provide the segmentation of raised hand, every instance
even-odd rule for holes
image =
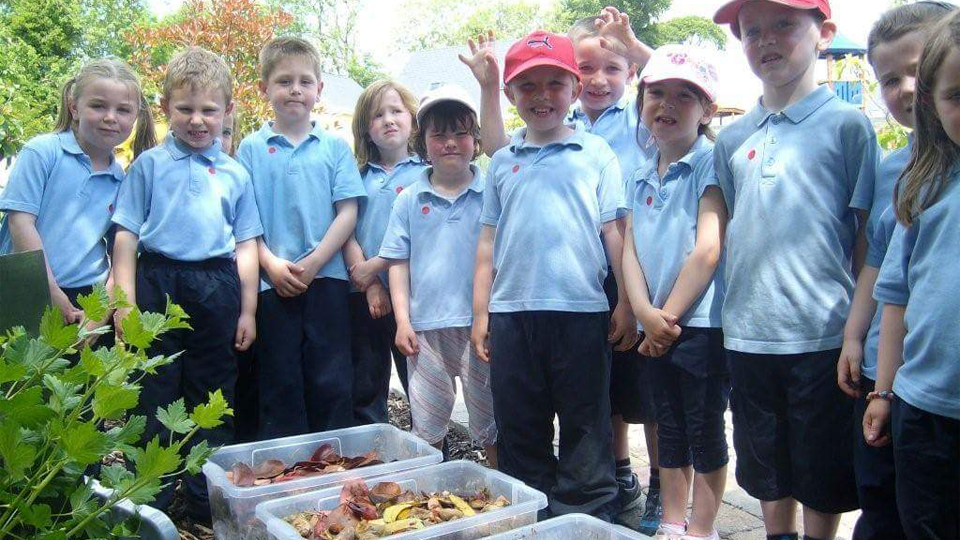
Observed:
[[[486,35],[481,34],[477,36],[476,42],[472,39],[468,39],[469,56],[458,54],[459,60],[468,66],[481,87],[492,85],[499,86],[500,78],[500,72],[494,47],[495,43],[493,30],[488,30]]]

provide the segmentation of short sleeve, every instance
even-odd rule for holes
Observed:
[[[735,185],[732,171],[730,167],[728,152],[722,138],[718,139],[713,151],[714,173],[723,194],[727,210],[728,216],[732,219],[735,208],[735,197],[736,199]]]
[[[640,180],[641,171],[638,169],[628,176],[624,182],[624,205],[628,213],[633,210],[637,186]]]
[[[236,213],[236,217],[233,225],[234,237],[236,242],[242,242],[259,236],[263,234],[263,230],[253,188],[252,182],[249,176],[244,171],[244,188],[237,202]]]
[[[255,132],[243,139],[239,145],[236,152],[235,158],[247,171],[252,177],[254,173],[253,168],[253,162],[251,153],[252,151],[252,137],[256,136]]]
[[[483,193],[483,205],[480,220],[482,224],[494,227],[498,225],[502,210],[502,208],[496,180],[497,165],[497,161],[495,158],[488,170]]]
[[[915,233],[916,226],[908,229],[898,222],[891,237],[889,246],[883,260],[873,294],[875,299],[886,304],[901,305],[906,305],[909,298],[909,288],[907,282],[907,266],[911,257],[916,238]]]
[[[383,258],[390,259],[409,259],[411,248],[409,214],[409,206],[410,192],[404,191],[398,197],[393,206],[378,255]]]
[[[112,217],[112,221],[139,236],[141,228],[147,217],[150,200],[150,182],[149,175],[146,170],[148,157],[144,155],[135,161],[131,166],[120,188],[114,213]]]
[[[41,154],[32,148],[25,146],[18,155],[10,175],[5,189],[0,197],[0,210],[23,212],[38,216],[40,211],[41,202],[44,190],[53,166],[52,161],[44,158]]]
[[[695,181],[696,179],[697,196],[698,200],[702,198],[707,188],[711,186],[715,186],[720,187],[720,183],[717,177],[716,172],[715,164],[713,156],[713,150],[708,150],[697,162],[694,171]]]
[[[876,224],[871,235],[868,239],[868,243],[865,264],[879,269],[884,260],[893,231],[896,225],[896,221],[893,215],[893,207],[888,207],[880,217],[876,220]]]
[[[366,198],[366,192],[355,160],[347,145],[342,139],[334,138],[336,151],[339,156],[335,178],[332,183],[332,199],[334,202],[352,198]]]
[[[600,217],[601,222],[605,223],[617,219],[627,207],[624,198],[624,185],[618,159],[608,148],[607,153],[611,155],[601,170],[598,188],[598,194]]]
[[[880,153],[875,131],[869,121],[857,112],[857,120],[854,124],[855,131],[841,138],[847,178],[851,184],[852,194],[849,207],[867,211],[871,210],[877,174],[880,162]]]

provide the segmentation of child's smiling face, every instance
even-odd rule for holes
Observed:
[[[161,99],[161,106],[168,119],[170,129],[178,139],[195,150],[203,150],[210,146],[222,133],[224,115],[232,111],[233,103],[227,104],[223,91],[217,88],[194,89],[187,85],[171,90],[169,98]]]
[[[706,107],[700,95],[688,82],[676,79],[670,79],[664,81],[652,83],[644,88],[642,100],[641,120],[651,131],[658,143],[662,145],[683,141],[688,142],[696,140],[700,125],[709,125],[716,107]]]
[[[139,109],[139,101],[136,91],[127,83],[113,79],[101,78],[93,81],[84,87],[78,99],[70,101],[71,114],[77,121],[77,137],[83,149],[109,153],[129,136],[133,128]]]
[[[582,86],[570,72],[554,66],[538,66],[525,71],[515,76],[506,86],[505,92],[510,102],[516,106],[519,115],[527,125],[528,130],[542,135],[564,127],[564,121],[570,106],[580,93]]]
[[[924,31],[913,31],[893,41],[880,43],[875,46],[870,56],[880,88],[882,98],[890,113],[899,124],[912,129],[915,125],[913,105],[916,87],[916,72],[926,35]]]
[[[630,83],[636,70],[626,59],[600,46],[600,40],[596,37],[587,37],[576,42],[574,49],[583,84],[583,89],[579,97],[583,110],[592,116],[597,116],[611,106],[618,102],[625,92],[626,85]]]
[[[937,72],[936,82],[932,91],[935,110],[945,132],[954,145],[960,146],[960,48],[953,46],[947,54]]]
[[[835,27],[832,23],[818,23],[815,11],[791,8],[774,2],[747,2],[737,15],[743,49],[751,69],[764,84],[774,87],[783,87],[795,83],[811,70],[816,61],[818,46],[827,47],[834,37]]]

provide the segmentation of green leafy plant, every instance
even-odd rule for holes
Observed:
[[[166,331],[189,328],[186,312],[168,300],[164,313],[142,313],[134,307],[121,323],[124,336],[112,347],[91,348],[90,341],[112,330],[107,326],[95,327],[90,321],[105,320],[112,309],[129,306],[118,289],[112,301],[103,286],[97,286],[91,294],[77,298],[86,318],[78,324],[65,325],[59,311],[49,307],[43,316],[38,337],[29,335],[20,327],[0,336],[0,529],[0,538],[55,540],[75,538],[114,538],[135,534],[136,523],[111,523],[108,511],[124,498],[141,505],[153,501],[165,480],[184,471],[196,474],[213,450],[204,442],[194,445],[185,457],[180,452],[198,430],[219,426],[224,416],[233,414],[219,390],[209,394],[209,401],[188,412],[182,400],[157,410],[157,417],[171,432],[167,441],[156,436],[143,447],[137,446],[145,427],[146,417],[126,414],[138,404],[142,379],[180,356],[147,356],[149,345]],[[101,468],[100,482],[114,492],[106,502],[95,497],[84,471],[117,449],[123,452],[130,467],[117,463]]]

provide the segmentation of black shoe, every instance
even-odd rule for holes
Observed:
[[[632,473],[627,478],[618,478],[617,481],[619,489],[618,496],[619,507],[621,512],[631,509],[640,505],[641,491],[639,480],[636,473]]]
[[[639,533],[650,536],[654,535],[661,522],[663,510],[660,498],[660,489],[650,489],[645,502],[643,515],[640,520]]]

